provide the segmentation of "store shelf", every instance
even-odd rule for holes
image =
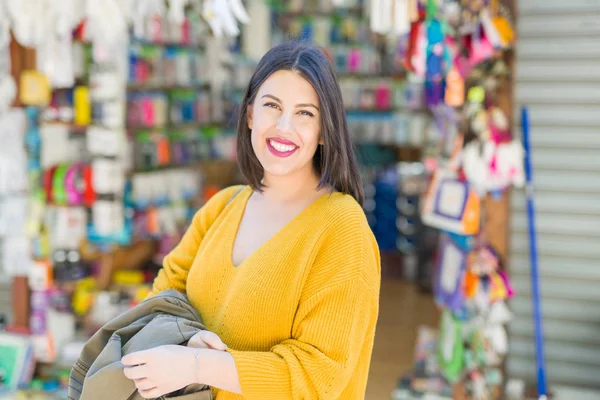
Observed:
[[[130,91],[142,91],[140,92],[149,91],[160,91],[183,90],[204,90],[210,88],[210,84],[206,82],[201,83],[192,83],[188,85],[176,85],[154,84],[141,84],[131,83],[127,85],[127,90]]]
[[[144,39],[136,38],[132,38],[131,44],[134,45],[138,44],[140,45],[162,47],[175,47],[191,49],[195,50],[204,48],[203,44],[196,44],[186,43],[171,41],[153,41]]]
[[[72,122],[53,120],[43,120],[43,119],[39,121],[40,128],[42,126],[54,125],[57,126],[64,126],[70,129],[71,131],[76,132],[85,132],[90,125],[93,125],[93,122],[89,125],[85,126],[81,125],[78,125]]]
[[[180,164],[174,164],[155,166],[144,168],[135,168],[129,173],[134,174],[148,173],[160,171],[165,171],[181,169],[199,168],[201,166],[200,161],[195,161],[190,163]]]
[[[346,108],[346,113],[349,114],[389,114],[393,113],[398,110],[392,108],[387,109],[383,109],[355,108]]]
[[[400,72],[395,73],[391,73],[361,72],[335,72],[339,79],[405,79],[405,74]]]
[[[335,8],[330,11],[309,10],[289,11],[280,11],[282,12],[274,11],[280,17],[294,18],[295,17],[332,17],[336,16],[351,15],[360,16],[364,13],[362,7],[356,7],[352,8]]]
[[[152,126],[128,126],[126,129],[130,131],[148,131],[167,130],[204,128],[215,127],[223,127],[225,123],[221,122],[209,122],[205,123],[177,123],[164,125]]]
[[[194,161],[189,163],[183,164],[173,165],[173,164],[143,168],[135,168],[129,171],[128,175],[147,173],[150,173],[160,171],[165,171],[181,169],[196,169],[204,167],[209,164],[218,166],[229,165],[237,165],[235,161],[233,160],[217,158],[206,158]]]

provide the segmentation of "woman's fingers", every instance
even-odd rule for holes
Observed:
[[[147,378],[147,369],[145,365],[141,365],[139,366],[129,367],[125,367],[124,369],[124,373],[126,377],[133,380],[137,380],[145,378]]]
[[[212,332],[206,331],[204,333],[203,339],[204,337],[204,342],[212,349],[224,351],[227,347],[222,341],[219,336]]]
[[[153,389],[157,386],[147,378],[141,378],[143,379],[138,379],[134,380],[135,385],[136,387],[139,391],[144,390],[149,390]]]
[[[187,345],[188,347],[199,348],[208,348],[208,346],[204,341],[200,335],[196,334],[188,341]]]
[[[140,390],[138,391],[140,395],[147,399],[154,399],[160,397],[162,394],[157,387],[152,389],[148,390]]]
[[[188,342],[187,346],[197,348],[207,348],[224,351],[227,347],[222,341],[219,336],[212,332],[206,331],[200,331],[193,336]]]

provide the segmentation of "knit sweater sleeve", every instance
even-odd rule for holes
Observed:
[[[151,292],[147,297],[150,297],[165,290],[172,289],[185,293],[187,276],[190,268],[198,251],[201,241],[208,230],[232,197],[241,189],[241,186],[233,186],[222,190],[216,194],[202,207],[197,211],[189,227],[176,247],[164,257],[162,267],[154,280]]]
[[[227,350],[234,358],[244,399],[339,399],[356,369],[361,357],[369,357],[378,313],[380,274],[379,252],[365,221],[360,221],[349,228],[346,220],[337,226],[343,226],[330,232],[320,245],[303,291],[295,320],[291,338],[278,343],[267,352],[258,352]],[[364,353],[366,340],[371,340],[368,355]]]

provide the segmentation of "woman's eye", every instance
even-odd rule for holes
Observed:
[[[303,110],[299,112],[302,116],[303,115],[311,117],[314,117],[314,114],[308,111]]]
[[[277,109],[279,109],[279,106],[277,104],[273,103],[265,103],[264,106],[267,107]]]

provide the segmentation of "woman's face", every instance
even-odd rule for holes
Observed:
[[[320,141],[320,106],[317,94],[309,82],[295,72],[285,70],[281,70],[272,74],[259,89],[253,104],[248,107],[248,123],[251,130],[251,140],[253,149],[265,172],[265,180],[268,181],[269,177],[293,176],[308,176],[314,173],[312,161]]]

